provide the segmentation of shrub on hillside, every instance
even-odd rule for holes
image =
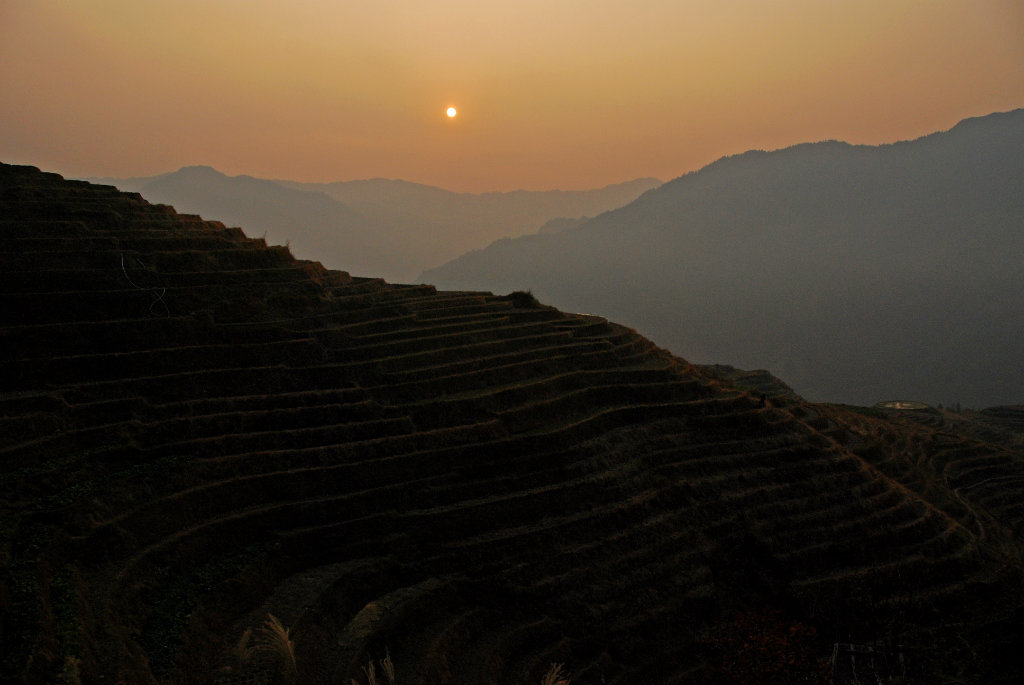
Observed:
[[[505,299],[511,300],[515,308],[539,308],[543,306],[530,291],[526,291],[514,291],[505,296]]]

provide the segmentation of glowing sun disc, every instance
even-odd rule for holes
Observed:
[[[446,111],[446,113],[447,117],[452,118],[456,117],[457,111],[455,107],[448,107]]]

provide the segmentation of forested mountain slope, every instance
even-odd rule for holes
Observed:
[[[856,146],[834,141],[800,145],[772,152],[754,151],[723,159],[644,194],[634,202],[562,233],[500,241],[423,274],[421,280],[442,288],[523,289],[564,310],[594,312],[633,327],[690,361],[769,369],[811,400],[870,404],[892,397],[975,407],[1021,403],[1024,382],[1024,276],[1024,109],[964,121],[949,131],[891,145]]]

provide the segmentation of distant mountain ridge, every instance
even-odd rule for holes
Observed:
[[[879,146],[857,146],[834,141],[804,144],[772,152],[752,151],[726,158],[650,191],[632,203],[560,233],[503,240],[424,273],[420,279],[446,289],[532,290],[539,298],[563,309],[594,312],[628,323],[677,353],[699,363],[725,362],[747,368],[768,368],[809,399],[869,404],[893,395],[934,403],[957,401],[974,406],[1018,403],[1024,394],[1024,268],[1024,109],[966,120],[952,129],[915,140]]]
[[[323,193],[300,191],[284,187],[275,182],[246,176],[230,177],[208,166],[190,166],[175,172],[144,180],[142,184],[124,184],[154,202],[185,207],[188,212],[219,219],[233,225],[248,226],[257,237],[263,234],[271,244],[288,244],[297,254],[342,256],[368,270],[393,271],[396,264],[406,264],[388,253],[388,228],[366,217]]]
[[[306,183],[293,181],[259,179],[244,175],[231,177],[207,166],[191,166],[157,176],[124,179],[108,178],[86,179],[142,194],[150,201],[172,205],[183,211],[241,226],[257,236],[264,232],[270,243],[288,244],[297,255],[358,274],[380,276],[392,282],[408,282],[425,269],[444,263],[468,250],[483,246],[500,237],[531,234],[553,218],[592,216],[627,204],[644,192],[661,184],[660,180],[647,178],[584,191],[521,191],[468,194],[400,180],[376,179],[330,183]]]

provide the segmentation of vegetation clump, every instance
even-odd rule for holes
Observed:
[[[524,291],[513,291],[504,298],[512,302],[514,307],[526,309],[531,308],[541,308],[543,306],[537,299],[530,290]]]
[[[380,668],[383,675],[383,679],[378,679],[377,670],[377,666],[372,659],[362,668],[366,682],[365,685],[396,685],[396,679],[394,665],[389,653],[386,649],[384,658],[379,661]],[[351,681],[352,685],[364,685],[354,678]]]
[[[540,685],[570,685],[570,680],[565,675],[563,671],[564,664],[560,663],[552,663],[540,681]]]
[[[232,650],[237,667],[241,669],[258,668],[261,672],[278,671],[278,681],[284,685],[293,685],[297,682],[298,674],[294,642],[291,638],[289,629],[273,614],[268,613],[266,619],[256,632],[249,628],[246,629]]]

